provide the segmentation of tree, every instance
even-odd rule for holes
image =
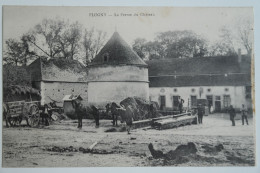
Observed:
[[[188,57],[192,57],[205,56],[207,53],[207,40],[202,37],[198,35],[192,31],[186,30],[182,31],[172,31],[162,32],[157,35],[156,39],[160,44],[164,50],[161,52],[166,52],[161,56],[165,57],[176,58]]]
[[[75,59],[77,54],[79,54],[79,51],[81,47],[80,42],[82,34],[82,26],[81,24],[77,22],[71,24],[67,21],[66,23],[64,20],[58,19],[44,19],[41,23],[35,26],[34,30],[26,35],[26,40],[38,50],[38,56],[39,56],[43,53],[48,56],[46,57],[53,58],[60,58]]]
[[[142,38],[139,38],[135,39],[132,45],[133,50],[137,53],[140,58],[145,59],[145,55],[146,43],[147,43],[146,39]]]
[[[225,26],[219,30],[220,32],[220,36],[219,34],[220,39],[214,42],[214,43],[210,48],[209,55],[214,56],[225,56],[236,55],[236,53],[234,44],[234,33],[229,29]]]
[[[59,40],[61,36],[62,31],[66,25],[64,21],[59,19],[54,19],[56,20],[50,19],[44,19],[41,23],[35,26],[35,30],[34,31],[35,35],[32,35],[31,40],[29,41],[33,42],[34,45],[37,45],[37,47],[42,47],[44,46],[39,46],[41,41],[44,41],[47,45],[47,51],[43,51],[51,58],[54,58],[58,56],[61,52]],[[37,40],[38,42],[38,43],[36,42]],[[41,48],[42,50],[44,49],[42,48]],[[38,40],[37,38],[38,35]]]
[[[247,17],[243,17],[237,22],[238,38],[243,46],[244,46],[246,50],[248,55],[251,55],[252,51],[253,43],[253,23],[251,18]]]
[[[61,55],[65,58],[71,59],[74,59],[76,54],[78,54],[78,53],[80,49],[80,43],[82,32],[82,25],[77,22],[74,23],[68,26],[68,24],[63,27],[65,28],[62,34],[58,36],[58,50],[63,54]]]
[[[85,58],[84,63],[87,64],[95,57],[100,50],[104,44],[104,42],[106,39],[106,32],[100,30],[96,30],[93,28],[89,29],[85,29],[82,43],[85,56]]]
[[[157,41],[151,41],[147,42],[144,46],[144,50],[146,55],[147,55],[147,59],[151,60],[154,59],[158,59],[164,57],[164,53],[162,45]]]
[[[28,60],[32,59],[35,55],[35,52],[31,51],[30,52],[29,46],[25,38],[25,36],[24,35],[21,39],[21,41],[18,41],[14,39],[8,39],[6,42],[6,47],[7,49],[4,54],[5,54],[3,59],[5,63],[10,64],[15,64],[16,66],[21,65],[26,65],[28,61]]]

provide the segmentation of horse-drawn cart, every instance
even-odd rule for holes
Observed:
[[[13,102],[7,102],[4,106],[6,110],[5,118],[6,122],[6,126],[15,126],[20,125],[23,119],[25,119],[27,123],[27,125],[31,127],[35,127],[39,124],[40,116],[39,105],[41,104],[37,101],[26,102],[24,101],[17,101]]]

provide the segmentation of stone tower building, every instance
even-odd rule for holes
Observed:
[[[138,97],[147,100],[149,99],[149,91],[148,70],[148,66],[130,47],[120,36],[117,31],[115,32],[99,53],[93,60],[88,67],[88,103],[93,104],[99,106],[103,106],[109,102],[114,102],[118,103],[124,99],[128,97]]]

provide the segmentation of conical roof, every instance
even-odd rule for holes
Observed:
[[[124,64],[128,65],[147,66],[147,65],[131,48],[120,36],[118,32],[114,32],[114,33],[107,43],[105,45],[92,61],[90,64],[90,66],[101,65],[120,65]]]

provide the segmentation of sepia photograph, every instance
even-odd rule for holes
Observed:
[[[105,167],[256,167],[255,93],[254,40],[254,7],[134,7],[46,6],[18,6],[4,5],[2,11],[2,168]]]

